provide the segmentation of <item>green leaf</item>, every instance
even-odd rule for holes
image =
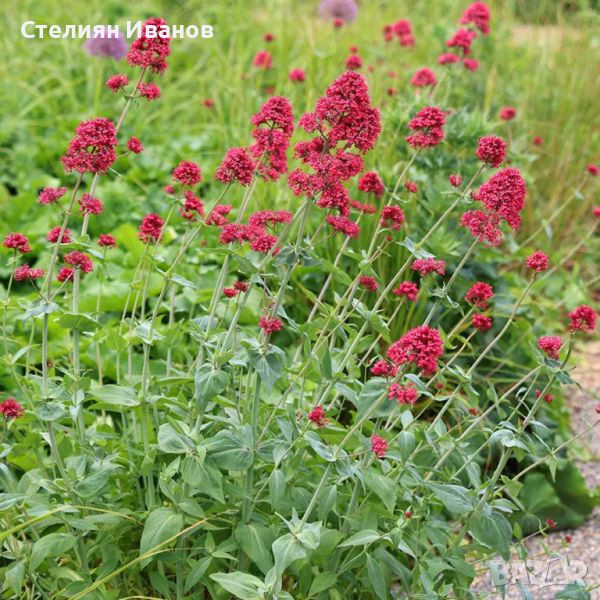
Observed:
[[[286,504],[286,495],[285,491],[286,487],[284,473],[278,469],[274,469],[269,478],[269,485],[271,508],[275,511],[280,511]]]
[[[361,546],[367,545],[373,542],[382,538],[382,536],[379,532],[370,529],[366,529],[353,535],[337,547]]]
[[[436,498],[441,501],[445,508],[451,512],[456,513],[465,513],[471,511],[473,507],[473,501],[467,489],[461,486],[446,484],[430,484],[429,487],[434,493]]]
[[[575,581],[570,583],[564,588],[555,595],[555,600],[591,600],[591,596],[587,590],[587,588],[583,582],[579,582]]]
[[[229,374],[222,370],[214,368],[211,364],[204,364],[196,371],[195,378],[195,390],[196,400],[201,403],[207,402],[218,395],[226,389],[229,384]]]
[[[235,538],[243,552],[257,565],[265,575],[273,565],[273,560],[269,548],[272,542],[273,536],[269,528],[253,524],[243,524],[238,527],[235,532]]]
[[[233,572],[229,573],[214,573],[209,576],[228,592],[232,594],[237,598],[244,600],[264,600],[264,595],[265,587],[262,581],[256,577],[242,572]]]
[[[63,417],[67,414],[67,410],[61,402],[47,401],[38,404],[35,409],[36,415],[43,421],[47,421],[51,422],[56,421]]]
[[[250,363],[260,377],[262,384],[268,392],[271,389],[280,376],[283,368],[283,362],[281,350],[270,345],[265,353],[257,352],[250,349],[248,351]]]
[[[501,514],[492,512],[488,515],[481,513],[473,515],[469,521],[470,531],[476,540],[482,544],[494,550],[507,561],[509,559],[510,551],[510,545],[512,537],[512,527],[506,518]]]
[[[208,455],[221,470],[242,471],[251,466],[254,454],[251,448],[252,442],[252,433],[249,425],[245,425],[233,431],[231,430],[221,430],[212,438],[208,441],[206,446]]]
[[[222,503],[225,503],[222,480],[222,474],[216,466],[208,461],[205,461],[200,467],[200,482],[197,487],[198,491],[211,497]]]
[[[380,564],[369,554],[367,554],[367,573],[373,590],[377,598],[381,600],[386,600],[389,596],[389,587],[387,579]]]
[[[152,511],[149,515],[145,523],[140,543],[140,555],[150,552],[160,544],[179,533],[183,529],[184,520],[183,516],[172,509],[166,507],[162,507]],[[152,561],[152,557],[143,560],[141,563],[142,568]]]
[[[320,593],[327,590],[332,589],[337,579],[337,574],[331,571],[325,571],[318,574],[313,580],[308,594],[308,598],[314,597]]]
[[[76,329],[86,331],[94,331],[99,327],[99,323],[88,315],[76,313],[63,313],[58,320],[58,324],[65,329]]]
[[[187,452],[195,447],[192,440],[181,434],[176,431],[170,423],[164,423],[159,427],[158,436],[158,447],[161,452],[175,454],[181,454]]]
[[[133,388],[111,384],[107,384],[99,387],[91,388],[87,393],[102,403],[112,406],[133,407],[140,405],[136,393]]]
[[[73,535],[65,533],[51,533],[41,538],[35,542],[33,546],[29,563],[29,571],[34,572],[46,558],[63,556],[76,544],[76,539]]]
[[[409,431],[401,431],[398,435],[398,445],[402,459],[406,461],[414,450],[416,446],[416,442],[415,437],[413,433]]]
[[[307,556],[306,550],[300,541],[291,534],[286,534],[273,542],[272,547],[273,554],[275,558],[275,571],[280,577],[287,567],[296,560],[304,558]]]

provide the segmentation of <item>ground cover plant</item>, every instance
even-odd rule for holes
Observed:
[[[246,57],[237,112],[242,116],[225,134],[150,145],[154,129],[169,129],[171,119],[156,119],[177,65],[177,41],[143,36],[130,44],[124,61],[92,73],[91,95],[79,119],[68,116],[72,131],[44,150],[48,173],[33,176],[32,216],[4,234],[5,277],[2,310],[2,365],[1,570],[6,598],[392,598],[476,597],[470,586],[486,558],[505,557],[527,534],[580,523],[596,502],[567,455],[573,444],[560,386],[571,384],[576,344],[596,329],[594,289],[599,208],[594,205],[598,170],[591,153],[576,163],[578,186],[549,213],[530,199],[542,137],[518,139],[518,112],[496,91],[494,114],[482,112],[471,98],[481,90],[485,59],[494,53],[489,6],[477,2],[438,16],[442,33],[422,42],[412,22],[399,16],[370,31],[372,69],[355,46],[331,67],[331,78],[306,83],[312,72],[298,62],[277,66],[277,35],[268,30]],[[342,35],[358,15],[352,2],[323,2],[318,29],[323,36]],[[584,233],[554,254],[555,230],[574,206],[585,215]],[[229,102],[206,96],[200,114],[208,121]],[[426,45],[428,60],[415,65],[411,48]],[[6,126],[15,149],[25,148],[20,134]],[[600,406],[589,405],[590,429],[596,425]],[[584,584],[572,582],[569,593],[587,597]],[[586,248],[592,251],[579,268],[571,265]],[[11,179],[15,197],[21,192],[22,174]],[[151,17],[147,24],[161,26],[163,17]],[[386,73],[401,60],[401,74]],[[12,225],[19,208],[6,211]]]

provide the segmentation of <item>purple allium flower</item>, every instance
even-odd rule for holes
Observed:
[[[319,7],[319,15],[325,19],[342,19],[347,22],[355,21],[358,11],[358,7],[355,0],[321,0]]]
[[[127,43],[120,32],[116,34],[108,31],[105,27],[100,36],[88,38],[84,44],[84,48],[91,56],[107,57],[111,57],[117,60],[121,60],[128,52],[128,47]]]

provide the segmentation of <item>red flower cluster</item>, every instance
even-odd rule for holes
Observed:
[[[479,139],[476,154],[479,159],[483,162],[494,168],[500,166],[504,160],[506,156],[507,143],[502,138],[495,136],[485,136]]]
[[[184,204],[182,208],[180,208],[180,213],[183,218],[189,221],[197,221],[198,217],[204,215],[204,205],[200,199],[190,190],[186,190],[184,193]]]
[[[167,67],[166,57],[170,54],[170,38],[157,35],[156,37],[148,37],[148,26],[154,27],[158,32],[160,27],[167,24],[162,18],[152,17],[142,25],[140,37],[133,41],[126,58],[128,62],[131,66],[138,66],[142,68],[149,68],[155,73],[163,73]]]
[[[97,215],[102,213],[104,206],[102,202],[97,198],[88,193],[84,193],[79,201],[80,208],[81,214],[93,215]]]
[[[354,72],[345,72],[326,90],[325,95],[318,100],[314,112],[304,114],[299,122],[299,126],[309,133],[318,133],[313,139],[307,142],[299,142],[295,147],[295,155],[314,172],[309,174],[297,168],[289,174],[288,184],[294,195],[304,194],[313,198],[318,197],[317,203],[319,207],[336,210],[343,216],[348,216],[350,199],[343,182],[357,175],[363,168],[362,154],[373,147],[381,129],[379,111],[371,105],[366,82],[363,76]]]
[[[238,182],[244,186],[250,185],[253,177],[255,166],[253,159],[244,148],[230,148],[227,152],[221,164],[217,169],[215,173],[215,177],[218,181],[228,184],[234,182]]]
[[[406,137],[407,143],[414,148],[428,148],[438,145],[444,138],[444,134],[443,127],[446,122],[445,114],[439,107],[432,106],[422,108],[413,119],[408,124],[409,128],[416,133]]]
[[[516,116],[516,109],[512,107],[508,106],[501,108],[499,115],[500,119],[508,121],[514,119]]]
[[[555,360],[559,360],[559,353],[561,349],[563,344],[563,339],[559,336],[542,336],[537,340],[537,344],[540,350],[541,350],[550,358]]]
[[[397,383],[392,383],[388,389],[388,399],[395,399],[400,404],[415,404],[417,400],[417,390],[412,386],[403,386]]]
[[[439,260],[432,258],[428,258],[424,259],[418,259],[413,262],[411,266],[411,269],[418,271],[421,277],[423,277],[428,274],[434,272],[442,276],[445,275],[445,261],[440,259]]]
[[[324,428],[327,424],[328,420],[326,416],[325,411],[321,406],[315,406],[307,415],[309,420],[313,422],[316,426],[320,428]]]
[[[297,68],[295,69],[290,70],[289,77],[290,81],[298,83],[302,83],[305,82],[306,76],[304,70]]]
[[[461,225],[469,229],[472,235],[488,245],[495,246],[500,244],[503,238],[499,228],[502,219],[514,230],[518,230],[521,223],[521,218],[520,214],[524,206],[526,194],[526,185],[519,171],[513,168],[505,168],[496,173],[473,194],[474,199],[483,204],[485,211],[481,210],[467,211],[461,219]]]
[[[338,231],[350,238],[357,238],[360,233],[360,228],[357,223],[345,216],[328,215],[326,219],[327,223],[336,231]]]
[[[201,171],[199,167],[196,163],[189,161],[182,161],[172,170],[172,178],[183,186],[193,186],[198,184],[201,180]]]
[[[70,235],[72,231],[66,227],[59,243],[59,239],[61,228],[59,225],[48,232],[47,236],[47,240],[51,243],[56,243],[67,244],[72,242]]]
[[[26,253],[30,252],[31,248],[29,244],[28,238],[24,235],[20,233],[9,233],[5,238],[2,245],[6,248],[14,250],[15,252]]]
[[[34,269],[30,268],[27,264],[24,264],[15,269],[14,278],[18,282],[27,280],[30,281],[42,278],[45,274],[45,271],[42,269]]]
[[[458,55],[451,53],[443,53],[438,57],[437,62],[441,65],[454,64],[460,61],[460,57]]]
[[[472,318],[472,323],[473,327],[479,331],[483,332],[489,330],[492,326],[492,318],[488,316],[481,314],[474,314]]]
[[[404,186],[406,190],[410,193],[416,193],[418,192],[418,188],[417,184],[411,181],[407,181]]]
[[[463,65],[466,69],[470,71],[474,71],[478,70],[480,65],[478,61],[476,59],[470,58],[463,58]]]
[[[358,183],[358,189],[365,193],[371,193],[378,197],[382,196],[384,192],[384,187],[383,183],[376,171],[368,171],[363,174]]]
[[[596,328],[597,314],[589,305],[581,305],[571,312],[569,314],[571,331],[591,332]]]
[[[364,214],[373,214],[377,211],[376,207],[367,203],[361,203],[352,199],[350,202],[350,207]]]
[[[553,402],[555,396],[549,393],[545,393],[543,397],[543,400],[549,404]],[[541,396],[541,391],[537,389],[535,390],[536,398],[538,398]]]
[[[375,434],[372,434],[371,439],[371,450],[377,458],[384,458],[388,447],[387,441],[383,438]]]
[[[590,175],[595,176],[597,176],[600,172],[600,167],[594,164],[591,163],[587,165],[586,169]]]
[[[115,149],[117,145],[116,130],[112,121],[105,118],[98,118],[93,120],[81,122],[75,130],[75,137],[70,143],[66,153],[61,159],[66,172],[76,171],[80,173],[105,173],[116,159]]]
[[[411,79],[410,84],[415,87],[434,87],[437,83],[437,79],[434,72],[430,68],[424,67],[417,70]]]
[[[438,330],[424,325],[410,330],[398,340],[390,345],[387,352],[387,356],[394,364],[399,365],[409,362],[413,363],[427,375],[430,375],[437,370],[438,360],[443,355],[443,343]]]
[[[391,41],[396,36],[399,40],[400,47],[413,47],[415,42],[412,32],[411,23],[407,20],[402,19],[391,25],[386,25],[383,30],[386,41]]]
[[[114,236],[110,234],[99,234],[98,245],[106,248],[112,248],[116,247],[116,240]]]
[[[376,292],[379,287],[379,285],[375,278],[371,276],[361,275],[358,280],[359,286],[363,287],[372,292]]]
[[[83,252],[79,251],[74,251],[65,255],[64,259],[66,263],[71,265],[74,268],[78,268],[84,273],[88,273],[93,271],[93,265],[91,260],[88,255]]]
[[[158,214],[150,213],[144,217],[140,226],[138,233],[138,237],[142,242],[147,243],[151,240],[159,241],[162,235],[162,229],[164,225],[164,221]]]
[[[13,419],[17,419],[23,416],[24,410],[22,406],[17,402],[15,398],[9,397],[4,401],[0,403],[0,412],[6,420]]]
[[[46,187],[39,193],[38,200],[39,204],[50,204],[57,201],[64,196],[67,191],[67,187],[60,187],[56,188],[50,187]]]
[[[530,256],[526,260],[526,266],[534,270],[539,273],[545,271],[549,268],[549,258],[545,253],[540,251],[536,251]]]
[[[487,35],[489,32],[490,11],[488,6],[482,2],[474,2],[466,9],[460,20],[460,24],[473,24],[483,35]]]
[[[214,226],[221,227],[228,223],[227,216],[233,209],[232,205],[225,205],[217,204],[213,209],[206,219],[206,224],[210,226]]]
[[[280,331],[284,325],[281,320],[275,317],[266,316],[262,316],[259,321],[259,327],[263,330],[266,335],[270,335],[271,333]]]
[[[449,176],[449,182],[451,186],[456,188],[461,186],[462,182],[462,178],[461,176],[456,174],[453,174]]]
[[[471,53],[471,45],[473,41],[477,36],[476,32],[466,29],[458,29],[450,39],[446,41],[446,46],[450,48],[459,48],[465,57]]]
[[[390,228],[397,231],[400,229],[405,220],[405,216],[401,207],[396,205],[388,205],[381,210],[380,226],[386,228]]]
[[[253,62],[254,66],[260,69],[271,69],[273,65],[272,55],[267,51],[263,50],[256,53]]]
[[[363,63],[360,56],[356,54],[352,54],[346,59],[345,64],[346,69],[353,71],[361,68]]]
[[[138,154],[142,152],[144,148],[141,142],[137,137],[133,136],[128,140],[127,145],[128,150],[136,154]]]
[[[385,359],[380,359],[373,364],[371,368],[371,372],[376,376],[391,377],[395,376],[397,372],[397,367],[389,363]]]
[[[392,290],[392,293],[397,296],[404,296],[407,300],[412,301],[416,301],[419,288],[418,285],[411,281],[403,281],[399,286]]]
[[[129,83],[129,79],[127,75],[123,74],[118,74],[110,77],[106,82],[106,86],[110,89],[115,93],[120,90],[125,88]]]
[[[489,306],[489,301],[494,295],[492,286],[483,282],[477,282],[466,292],[465,298],[468,303],[480,310],[486,310]]]

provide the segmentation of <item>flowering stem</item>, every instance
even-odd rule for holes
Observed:
[[[256,455],[258,420],[260,400],[261,379],[257,372],[255,379],[254,391],[252,403],[251,416],[252,441],[253,445],[253,455]],[[254,468],[255,460],[253,460],[246,472],[246,494],[242,509],[242,523],[248,523],[250,519],[252,503],[252,495],[254,480]]]
[[[366,363],[368,358],[383,336],[380,333],[375,339],[361,359],[358,363],[358,367],[362,366]],[[388,329],[394,321],[404,303],[402,299],[397,305],[387,323]]]
[[[323,489],[330,471],[331,467],[331,462],[328,463],[308,505],[299,526],[300,529],[302,529],[306,523],[315,506],[318,499]]]

